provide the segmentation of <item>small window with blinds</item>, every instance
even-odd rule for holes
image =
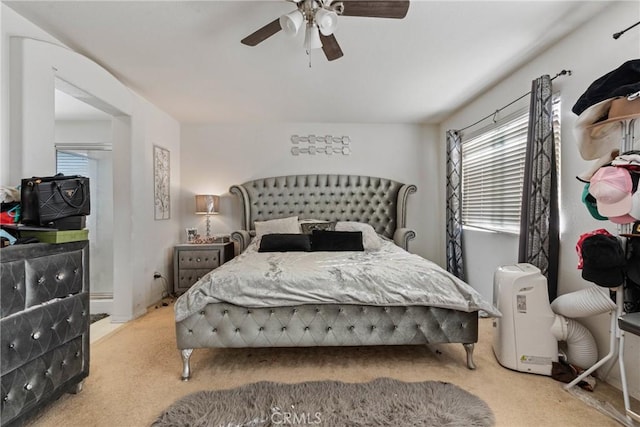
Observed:
[[[520,233],[520,214],[526,149],[529,115],[528,109],[523,109],[490,126],[463,138],[462,147],[462,224],[466,226],[500,232]],[[560,165],[560,97],[556,94],[553,101],[553,122],[557,165]]]
[[[87,177],[89,176],[89,166],[88,157],[80,154],[62,151],[56,151],[56,165],[57,173],[62,173],[65,175],[79,175]]]
[[[496,231],[519,232],[520,210],[528,126],[528,111],[524,110],[487,129],[472,136],[462,143],[462,194],[463,200],[462,215],[463,225]]]

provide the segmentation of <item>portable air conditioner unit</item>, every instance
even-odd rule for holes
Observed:
[[[523,372],[551,376],[552,361],[558,361],[558,342],[550,330],[556,316],[550,306],[547,287],[547,281],[538,268],[530,264],[521,263],[515,265],[499,267],[494,274],[493,303],[502,313],[502,318],[495,318],[493,325],[493,350],[498,361],[503,367]]]

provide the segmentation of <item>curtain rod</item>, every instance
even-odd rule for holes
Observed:
[[[518,101],[531,94],[531,90],[502,107],[496,110],[492,113],[465,127],[460,129],[456,130],[456,132],[461,132],[480,123],[485,120],[493,117],[495,123],[495,116],[500,112]],[[563,69],[553,77],[552,76],[551,81],[555,80],[557,77],[565,75],[571,75],[571,70],[565,70]]]
[[[617,40],[618,38],[629,30],[640,24],[640,21],[636,23],[621,31],[614,34],[613,35],[612,37]]]

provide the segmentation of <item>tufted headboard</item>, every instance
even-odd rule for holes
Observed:
[[[258,179],[239,185],[233,185],[229,191],[240,197],[243,211],[242,220],[243,229],[250,232],[254,231],[254,221],[262,221],[293,216],[297,216],[301,219],[314,219],[336,221],[356,221],[368,223],[381,235],[395,239],[397,230],[406,228],[406,205],[408,195],[416,191],[416,186],[404,184],[388,179],[365,176],[345,175],[311,174],[313,175],[292,175]]]

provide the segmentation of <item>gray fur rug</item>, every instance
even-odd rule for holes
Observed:
[[[151,426],[156,427],[176,427],[180,426],[201,427],[254,427],[286,425],[345,426],[491,426],[495,424],[494,416],[487,404],[476,396],[450,383],[432,381],[409,383],[387,378],[380,378],[367,383],[345,383],[337,381],[324,381],[289,384],[269,382],[260,382],[226,390],[196,392],[181,399],[164,411]]]

